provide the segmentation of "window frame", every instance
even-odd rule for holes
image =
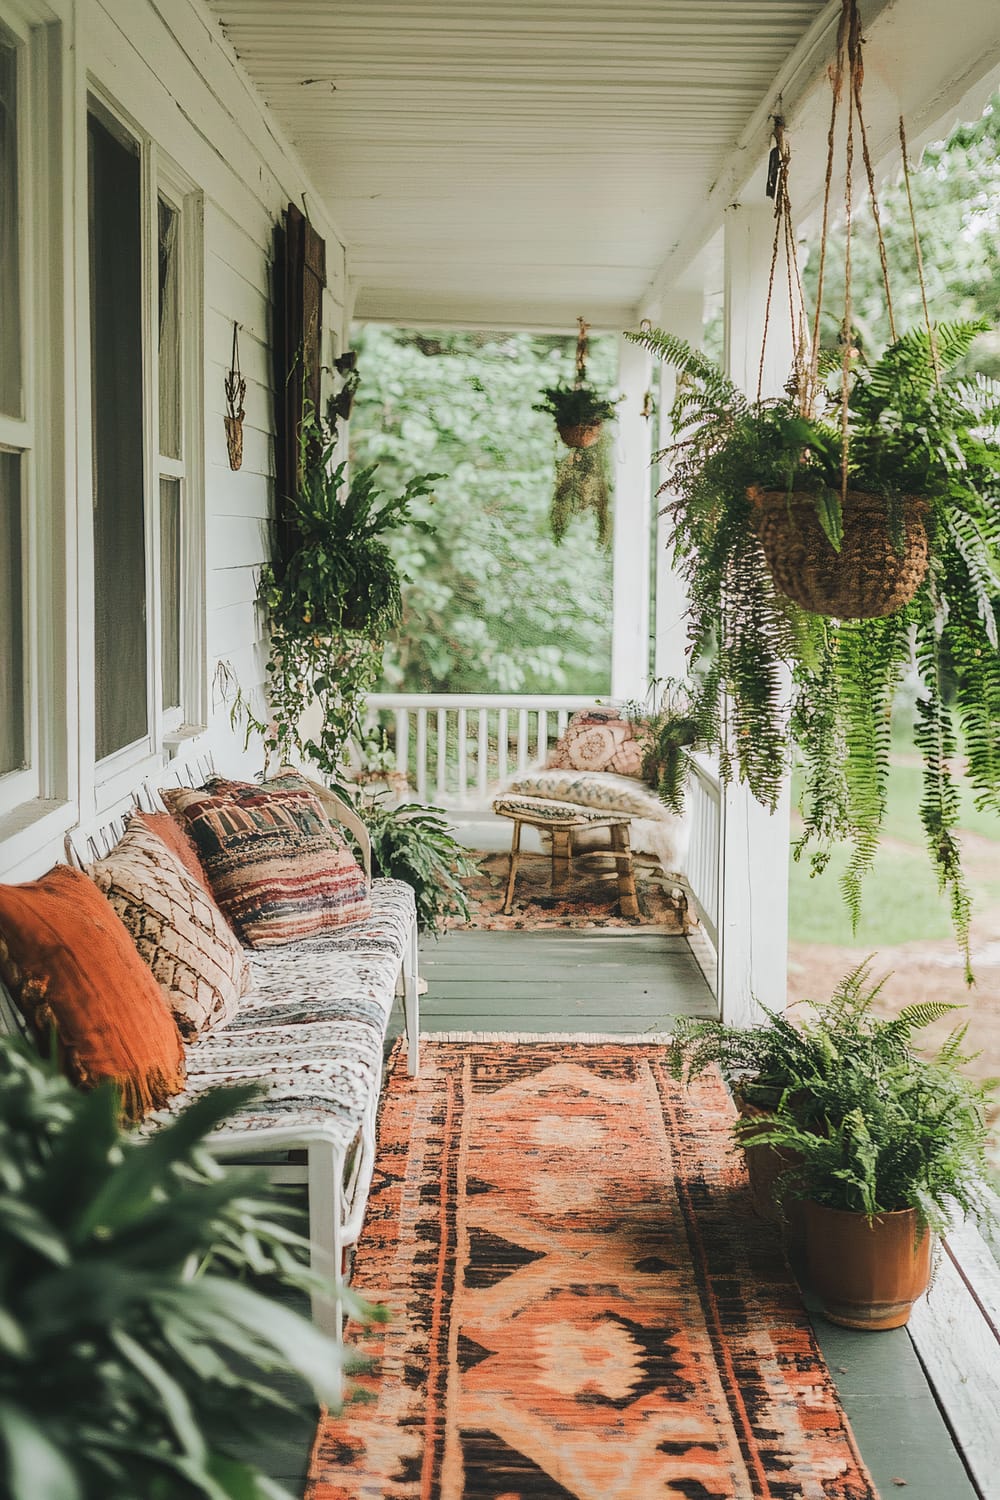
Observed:
[[[39,327],[46,322],[36,302],[45,278],[36,278],[33,247],[45,228],[39,221],[40,205],[35,163],[49,160],[47,131],[38,119],[44,112],[33,108],[39,63],[32,29],[20,14],[0,11],[0,33],[13,44],[16,59],[18,224],[21,415],[0,414],[0,449],[19,456],[19,485],[22,585],[24,767],[0,775],[0,817],[41,796],[43,758],[39,618],[39,603],[43,596],[39,541],[39,472],[41,461],[36,441],[40,396],[36,351]]]
[[[171,755],[179,742],[202,731],[207,721],[206,666],[204,656],[205,579],[203,445],[199,422],[203,388],[203,194],[189,176],[166,154],[151,135],[92,78],[88,80],[86,110],[109,129],[127,138],[137,150],[140,168],[141,337],[143,393],[143,489],[146,578],[145,603],[146,651],[146,734],[99,760],[91,746],[98,812],[120,797],[122,778],[145,761]],[[172,459],[159,453],[159,355],[158,206],[161,196],[178,216],[177,249],[178,258],[180,459]],[[162,583],[160,532],[160,478],[179,480],[179,602],[180,704],[164,709],[162,699]]]

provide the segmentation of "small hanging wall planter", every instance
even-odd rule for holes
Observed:
[[[238,339],[238,324],[234,322],[231,367],[225,376],[225,391],[227,411],[224,419],[230,468],[236,472],[241,468],[243,455],[243,423],[245,412],[246,381],[242,376],[239,362]]]
[[[332,399],[332,408],[335,416],[344,420],[349,420],[352,411],[355,393],[361,383],[361,376],[357,369],[357,351],[347,350],[334,361],[334,368],[345,378],[342,387]]]

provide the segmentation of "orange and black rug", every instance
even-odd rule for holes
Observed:
[[[383,1106],[376,1174],[353,1281],[362,1294],[388,1304],[392,1320],[365,1343],[375,1368],[364,1380],[370,1399],[321,1424],[312,1457],[306,1500],[654,1500],[876,1500],[773,1230],[751,1214],[746,1182],[728,1141],[732,1105],[717,1078],[685,1091],[665,1076],[661,1045],[429,1040],[424,1043],[422,1077],[410,1081],[397,1058]]]

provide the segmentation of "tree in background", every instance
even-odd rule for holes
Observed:
[[[384,688],[396,691],[597,694],[609,690],[611,642],[611,566],[609,554],[597,544],[592,517],[574,519],[561,543],[554,541],[549,523],[555,437],[550,419],[532,409],[542,389],[572,374],[574,339],[498,333],[426,333],[369,325],[355,339],[362,377],[351,425],[351,464],[379,463],[379,482],[387,486],[420,467],[447,475],[435,485],[435,499],[414,502],[414,514],[433,523],[432,536],[408,529],[391,538],[395,557],[410,581],[404,586],[404,619],[384,658]],[[615,383],[615,344],[609,337],[591,340],[591,373],[606,388]]]
[[[929,144],[918,161],[911,159],[910,173],[915,215],[920,236],[930,316],[934,321],[988,319],[994,330],[979,336],[967,360],[967,370],[1000,377],[1000,94],[977,121],[958,126],[946,141]],[[911,221],[901,166],[878,195],[898,332],[923,323],[923,313]],[[854,327],[864,354],[873,360],[889,342],[889,328],[875,232],[867,199],[856,215],[852,244],[852,294]],[[837,343],[843,307],[844,241],[842,227],[832,230],[828,244],[822,342],[831,347]],[[807,293],[814,302],[818,255],[811,253],[804,273]]]

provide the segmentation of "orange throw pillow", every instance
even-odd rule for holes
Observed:
[[[110,1078],[121,1088],[124,1114],[138,1121],[184,1087],[184,1050],[179,1031],[157,983],[107,899],[84,873],[60,865],[36,881],[20,885],[0,885],[0,975],[44,1046],[54,1026],[62,1066],[72,1081],[86,1088]]]

